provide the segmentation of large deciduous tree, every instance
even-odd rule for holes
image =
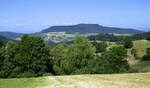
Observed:
[[[56,71],[58,72],[58,74],[84,74],[92,73],[92,69],[91,71],[92,68],[90,68],[90,63],[89,63],[90,61],[95,59],[95,52],[96,50],[94,46],[87,40],[83,38],[78,35],[77,35],[74,40],[74,44],[71,45],[66,48],[68,49],[64,49],[63,54],[62,53],[61,59],[63,60],[60,60],[59,65],[58,64],[54,65],[56,69],[57,66],[57,68],[59,67],[61,70],[61,72]],[[59,50],[63,50],[63,49],[59,49],[57,52],[61,52]],[[60,45],[59,46],[60,48]]]
[[[130,40],[125,40],[123,43],[124,47],[127,48],[132,48],[133,46],[133,42]]]
[[[23,37],[22,35],[21,41],[17,43],[11,42],[13,41],[8,42],[6,46],[3,48],[3,52],[2,56],[4,57],[2,64],[2,68],[0,72],[0,77],[6,77],[4,78],[11,77],[30,77],[41,76],[48,73],[53,72],[52,69],[50,57],[50,48],[49,48],[47,43],[45,43],[43,39],[40,37],[24,35]]]
[[[46,72],[51,72],[50,65],[51,67],[50,62],[51,64],[50,59],[50,50],[48,46],[41,37],[36,37],[34,36],[30,37],[26,35],[25,34],[22,38],[22,39],[18,46],[17,54],[15,58],[17,62],[17,65],[21,67],[22,67],[22,71],[25,72],[22,74],[20,74],[21,76],[25,74],[24,73],[29,73],[34,74],[34,76],[40,76],[44,74]]]

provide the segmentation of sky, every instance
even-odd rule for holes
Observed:
[[[98,24],[105,26],[119,27],[128,28],[134,28],[142,30],[146,30],[150,29],[150,0],[0,0],[0,31],[7,31],[23,33],[29,33],[38,32],[48,27],[56,25],[71,25],[83,23]]]

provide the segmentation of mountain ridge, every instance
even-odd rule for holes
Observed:
[[[0,35],[4,36],[4,37],[12,39],[17,38],[25,34],[21,33],[9,32],[3,31],[5,32],[0,32]]]
[[[10,40],[12,39],[10,39],[5,37],[1,35],[0,36],[0,40],[4,42],[5,43],[9,41]]]
[[[110,33],[125,34],[133,34],[142,33],[143,31],[135,29],[129,28],[122,28],[112,27],[108,27],[97,24],[76,24],[78,25],[73,25],[59,26],[52,26],[41,31],[40,33],[56,32],[65,32],[71,34],[79,33],[79,34],[94,33]]]
[[[139,30],[130,28],[122,28],[112,27],[108,27],[97,24],[87,24],[81,23],[83,24],[72,25],[68,25],[56,26],[52,26],[43,30],[42,31],[30,34],[28,35],[40,35],[45,33],[54,32],[64,32],[70,34],[74,34],[78,33],[79,34],[94,33],[109,33],[124,34],[136,34],[144,32],[144,31]],[[1,35],[5,37],[10,39],[14,39],[22,36],[23,35],[25,34],[23,33],[7,32],[0,32],[0,36]]]

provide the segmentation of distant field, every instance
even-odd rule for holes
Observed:
[[[131,49],[129,49],[128,52],[128,58],[130,59],[128,59],[131,69],[130,68],[131,72],[150,72],[150,61],[142,61],[134,58],[131,54]],[[144,40],[138,40],[133,42],[134,44],[133,48],[136,49],[137,49],[137,57],[141,58],[142,57],[146,54],[146,49],[149,48],[150,48],[150,41]]]
[[[65,76],[52,76],[46,77],[34,78],[30,78],[6,79],[0,79],[0,88],[150,88],[150,73],[136,73],[132,74],[115,74],[109,75],[111,74],[105,75],[83,75]]]
[[[150,41],[144,40],[139,40],[134,42],[134,47],[132,47],[138,50],[137,54],[140,58],[141,57],[146,54],[146,48],[150,48]]]
[[[149,48],[150,48],[150,41],[144,40],[136,40],[138,41],[134,41],[133,44],[134,44],[133,48],[136,49],[137,49],[137,57],[141,58],[143,56],[146,54],[146,49]],[[128,50],[128,55],[132,58],[133,58],[131,54],[131,49]]]

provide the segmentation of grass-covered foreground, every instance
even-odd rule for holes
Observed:
[[[16,79],[18,78],[12,79],[0,79],[0,88],[150,88],[150,73],[135,73],[131,74],[123,74],[101,75],[83,75],[65,76],[51,76],[47,77],[33,78],[26,78]]]

